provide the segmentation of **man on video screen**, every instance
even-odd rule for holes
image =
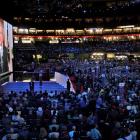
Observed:
[[[0,21],[0,73],[4,72],[3,71],[3,49],[4,37],[3,28],[4,28],[3,24],[3,20],[1,18]]]

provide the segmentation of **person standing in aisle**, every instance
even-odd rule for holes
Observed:
[[[43,70],[40,70],[39,73],[39,81],[40,89],[42,89],[42,82]]]
[[[71,92],[70,91],[71,85],[70,84],[70,80],[68,78],[67,83],[67,91]]]

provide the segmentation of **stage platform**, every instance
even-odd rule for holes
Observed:
[[[65,88],[61,85],[57,83],[54,81],[46,81],[42,82],[42,86],[41,87],[39,81],[35,81],[34,84],[34,91],[40,92],[38,91],[42,90],[43,93],[46,89],[47,92],[52,92],[50,91],[55,92],[56,90],[60,92],[63,91],[64,91],[67,89]],[[4,92],[17,91],[15,92],[26,91],[28,88],[28,91],[30,87],[29,86],[29,82],[8,82],[2,85]]]

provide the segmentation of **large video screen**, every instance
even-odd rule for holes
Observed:
[[[12,72],[13,71],[13,67],[12,63],[13,55],[12,51],[13,47],[13,36],[12,25],[0,18],[0,74],[8,72]]]

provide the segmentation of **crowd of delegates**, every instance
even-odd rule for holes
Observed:
[[[88,41],[88,40],[82,43],[65,43],[53,44],[38,42],[37,43],[38,52],[40,49],[40,51],[43,55],[44,53],[48,55],[50,57],[57,55],[55,54],[68,53],[74,53],[78,54],[83,53],[88,53],[96,51],[113,52],[137,52],[139,50],[140,42],[139,40],[135,41],[130,40],[123,41],[125,40],[119,41],[110,41],[102,40]]]
[[[13,91],[9,93],[1,93],[0,98],[0,136],[2,140],[52,140],[56,139],[61,140],[139,140],[140,119],[140,69],[138,60],[132,63],[127,61],[123,62],[117,61],[90,61],[68,60],[63,63],[64,72],[68,74],[72,82],[75,87],[76,92],[74,93],[69,91],[61,92],[56,92],[58,91],[48,93],[47,91],[44,92],[28,91],[17,93]]]
[[[135,52],[139,51],[140,42],[139,40],[135,41],[130,40],[114,41],[108,41],[100,39],[99,40],[95,40],[89,41],[91,40],[86,40],[82,43],[64,43],[54,44],[50,44],[46,42],[35,42],[34,49],[29,50],[26,48],[32,48],[32,45],[27,47],[23,45],[22,47],[20,46],[15,48],[14,66],[14,70],[19,71],[23,71],[25,70],[30,71],[34,70],[32,68],[31,62],[36,61],[37,58],[33,58],[33,55],[37,54],[35,53],[37,52],[42,55],[42,61],[47,61],[47,58],[55,58],[57,59],[60,54],[67,53],[79,54],[84,53],[89,53],[98,51],[111,52]],[[23,49],[18,49],[21,48]]]
[[[86,40],[81,43],[66,43],[50,44],[46,41],[47,42],[42,42],[36,41],[34,46],[31,44],[30,44],[27,46],[24,44],[15,47],[14,52],[14,65],[17,71],[18,70],[23,70],[26,65],[31,63],[34,59],[33,60],[33,55],[35,55],[37,51],[39,55],[40,54],[44,57],[46,56],[50,58],[55,57],[60,54],[63,53],[77,53],[75,54],[84,53],[89,53],[93,51],[97,51],[114,52],[135,52],[139,51],[140,41],[138,40],[126,40],[112,41],[108,41],[101,39],[97,39],[93,40]],[[33,50],[32,47],[34,47],[35,48]]]

